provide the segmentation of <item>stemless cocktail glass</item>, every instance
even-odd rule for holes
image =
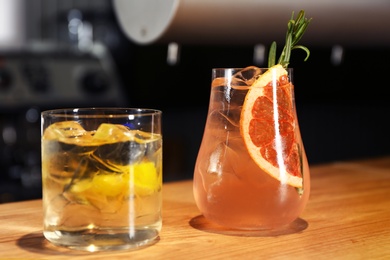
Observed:
[[[291,81],[293,70],[275,69],[271,70],[254,67],[250,67],[243,69],[213,69],[210,100],[206,124],[194,171],[194,195],[197,205],[204,217],[212,222],[229,228],[243,230],[274,230],[286,227],[297,219],[308,201],[310,188],[310,180],[308,163],[301,137],[295,108],[294,87]],[[286,75],[281,75],[279,71],[285,71]]]
[[[80,250],[94,251],[135,248],[153,243],[159,235],[162,223],[161,213],[162,159],[161,111],[150,109],[122,108],[80,108],[51,110],[42,112],[42,164],[44,237],[54,244]]]

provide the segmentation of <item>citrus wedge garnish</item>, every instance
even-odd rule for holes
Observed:
[[[303,188],[303,177],[301,161],[301,150],[300,145],[296,139],[296,124],[294,103],[293,96],[293,86],[288,76],[287,68],[290,62],[291,51],[295,49],[300,49],[306,52],[305,62],[311,53],[306,47],[298,44],[311,20],[306,18],[304,10],[301,10],[294,21],[294,11],[287,25],[286,41],[276,65],[276,41],[271,44],[268,61],[268,70],[258,77],[250,87],[246,95],[241,113],[240,122],[240,132],[250,156],[258,166],[271,176],[283,183],[295,187],[301,192]]]
[[[241,113],[240,126],[240,131],[249,154],[256,164],[271,176],[282,182],[298,188],[302,187],[303,181],[301,173],[299,149],[298,145],[295,139],[295,121],[292,94],[292,86],[289,80],[287,72],[281,65],[275,65],[269,69],[254,82],[246,95]]]

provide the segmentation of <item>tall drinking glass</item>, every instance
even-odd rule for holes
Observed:
[[[162,224],[161,210],[162,204],[161,190],[162,186],[162,156],[161,111],[150,109],[120,108],[78,108],[43,111],[41,115],[42,125],[42,166],[44,227],[43,234],[53,244],[81,250],[94,251],[134,248],[154,243],[158,237]]]
[[[244,69],[213,69],[210,100],[206,124],[194,171],[194,196],[198,207],[205,218],[212,222],[229,228],[243,230],[272,230],[284,228],[298,218],[308,201],[310,189],[310,180],[308,163],[301,137],[296,113],[294,95],[294,86],[292,82],[293,69],[286,70],[280,67],[273,69],[263,69],[255,67],[249,67]]]

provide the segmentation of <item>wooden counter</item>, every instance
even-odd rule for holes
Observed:
[[[225,230],[208,224],[200,214],[193,200],[191,180],[164,184],[163,228],[159,240],[156,244],[138,250],[90,253],[58,248],[49,244],[44,238],[41,232],[42,219],[41,200],[37,200],[4,204],[0,205],[0,259],[8,258],[29,259],[88,259],[237,259],[383,259],[390,256],[390,157],[333,163],[311,167],[312,188],[309,202],[304,212],[289,230],[272,234],[265,234],[260,232],[246,233]]]

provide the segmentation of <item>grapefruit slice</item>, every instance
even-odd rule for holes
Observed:
[[[281,182],[298,188],[302,188],[303,180],[301,172],[300,151],[299,145],[296,140],[295,130],[296,124],[293,100],[292,86],[289,80],[287,71],[279,64],[270,68],[255,81],[247,92],[243,105],[240,121],[240,129],[243,140],[250,155],[257,165],[267,173]]]

